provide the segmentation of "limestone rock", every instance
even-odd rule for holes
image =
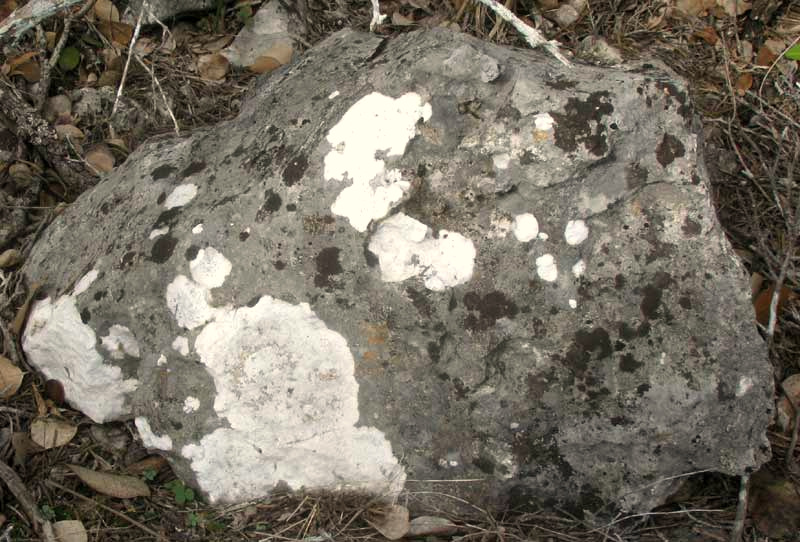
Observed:
[[[98,422],[134,417],[144,444],[167,455],[179,474],[215,502],[235,502],[266,495],[279,483],[297,489],[358,489],[389,494],[433,488],[487,506],[556,505],[580,511],[645,511],[665,500],[681,474],[707,468],[733,474],[763,463],[770,452],[764,434],[771,414],[772,376],[749,306],[747,283],[714,215],[685,83],[654,63],[615,68],[563,67],[540,52],[502,48],[444,30],[404,34],[384,44],[375,36],[344,30],[315,47],[294,65],[264,80],[238,118],[186,139],[148,143],[60,216],[46,231],[23,268],[28,280],[43,282],[50,297],[34,305],[22,343],[31,363],[63,384],[67,401]],[[495,78],[484,77],[488,58],[497,66]]]

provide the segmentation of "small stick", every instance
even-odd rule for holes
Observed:
[[[158,89],[165,107],[173,123],[176,136],[180,136],[180,130],[178,122],[170,106],[165,93],[158,79],[153,72],[143,61],[137,54],[136,59],[140,65],[150,76]]]
[[[37,25],[43,20],[49,17],[60,10],[67,8],[81,1],[82,0],[33,0],[12,12],[0,25],[0,40],[3,40],[6,36],[18,38],[24,33]]]
[[[112,109],[111,115],[114,115],[118,107],[119,100],[122,94],[125,84],[131,59],[133,55],[134,48],[141,28],[141,24],[143,16],[148,6],[148,1],[146,0],[141,7],[132,38],[128,46],[128,54],[121,79]]]
[[[741,538],[744,527],[744,522],[747,511],[748,491],[750,475],[749,473],[744,473],[741,477],[739,493],[735,519],[730,539],[731,542],[741,542]]]
[[[382,15],[380,12],[379,0],[371,0],[372,6],[372,18],[370,24],[370,31],[374,32],[378,25],[379,25],[386,19],[386,15]]]
[[[36,531],[41,534],[44,542],[56,542],[56,538],[51,525],[41,514],[35,501],[25,485],[15,471],[4,462],[0,460],[0,477],[9,489],[33,524]]]

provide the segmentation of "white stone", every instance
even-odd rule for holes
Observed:
[[[201,223],[199,223],[192,228],[192,233],[196,235],[202,233],[203,231],[203,224]]]
[[[109,328],[109,334],[101,338],[101,343],[106,349],[112,358],[118,360],[123,359],[126,355],[138,358],[140,354],[138,342],[130,329],[124,326],[115,324]]]
[[[404,470],[392,453],[390,443],[378,429],[358,426],[358,384],[354,376],[354,359],[344,338],[328,328],[305,303],[295,305],[263,295],[255,306],[218,311],[215,320],[205,326],[195,340],[195,349],[214,381],[217,394],[213,406],[218,415],[226,419],[229,427],[221,428],[182,448],[181,453],[189,459],[198,483],[214,503],[246,500],[266,494],[281,480],[296,489],[344,489],[341,480],[359,480],[350,488],[380,493],[396,493],[402,488],[405,478]]]
[[[179,325],[188,329],[192,329],[212,320],[215,310],[210,304],[210,293],[207,289],[183,275],[179,275],[167,286],[166,295],[166,303]]]
[[[565,228],[564,236],[567,244],[574,246],[580,244],[588,238],[589,230],[584,220],[573,220],[568,222]]]
[[[184,402],[183,411],[188,414],[194,412],[198,410],[200,406],[200,400],[192,396],[187,396]]]
[[[153,433],[147,419],[141,416],[135,418],[134,421],[143,444],[147,448],[153,448],[166,451],[172,450],[173,444],[170,436],[168,435],[158,436]]]
[[[539,233],[539,228],[538,221],[532,213],[524,213],[515,216],[513,224],[513,232],[518,241],[523,242],[527,242],[537,237]]]
[[[194,281],[199,284],[209,289],[221,286],[230,272],[232,268],[230,261],[214,248],[211,247],[199,250],[195,258],[189,262],[190,272]]]
[[[550,282],[554,282],[557,278],[558,275],[556,263],[554,257],[550,254],[546,254],[537,258],[536,261],[537,275],[543,280]]]
[[[155,229],[151,231],[149,235],[149,239],[152,240],[169,232],[169,227],[163,227],[161,228]]]
[[[167,197],[163,205],[168,209],[184,206],[192,200],[196,195],[198,191],[198,187],[191,183],[185,183],[177,186]]]
[[[534,115],[534,120],[536,129],[542,131],[547,131],[552,130],[555,121],[550,114],[545,112]]]
[[[188,338],[184,336],[177,336],[173,341],[171,346],[174,350],[178,352],[183,356],[187,356],[190,352]]]
[[[86,291],[97,278],[99,274],[98,270],[92,269],[77,281],[73,289],[73,296],[77,296]]]
[[[29,361],[43,373],[46,378],[59,380],[63,384],[66,401],[76,409],[81,411],[97,423],[119,419],[130,414],[130,409],[126,402],[126,396],[138,387],[137,379],[125,379],[119,367],[107,364],[96,349],[97,337],[92,328],[82,322],[73,296],[62,296],[53,302],[49,297],[34,304],[23,335],[22,344]]]
[[[586,267],[584,260],[579,260],[572,266],[571,271],[575,278],[579,278],[585,273]]]
[[[369,244],[369,250],[378,257],[382,280],[389,282],[399,282],[415,276],[421,277],[426,288],[435,291],[440,291],[467,282],[472,276],[476,254],[476,250],[471,240],[457,233],[444,230],[439,231],[438,238],[434,238],[426,225],[402,213],[398,213],[384,220],[378,227]]]
[[[366,231],[370,221],[386,216],[391,209],[399,203],[411,185],[408,181],[403,181],[398,170],[387,171],[384,160],[376,158],[376,153],[383,153],[387,156],[400,156],[405,152],[406,144],[416,135],[416,125],[419,120],[427,121],[432,113],[430,104],[424,103],[417,93],[408,93],[396,99],[374,92],[357,101],[327,134],[327,140],[332,148],[324,160],[324,179],[351,183],[339,193],[331,208],[334,214],[346,217],[354,228],[361,232]]]

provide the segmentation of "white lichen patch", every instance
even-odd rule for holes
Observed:
[[[476,250],[471,240],[457,233],[441,229],[435,238],[430,229],[424,224],[402,213],[399,213],[383,221],[370,241],[368,249],[378,257],[382,280],[389,282],[399,282],[415,276],[421,277],[426,288],[435,291],[440,291],[467,282],[472,276],[476,254]]]
[[[754,384],[753,379],[747,376],[741,376],[738,382],[737,388],[735,393],[736,397],[740,397],[744,396],[747,392],[751,390]]]
[[[170,436],[166,435],[158,436],[153,433],[149,424],[148,420],[144,417],[139,416],[134,419],[135,426],[137,427],[138,432],[143,444],[147,448],[153,448],[165,451],[172,450],[173,444]]]
[[[183,410],[186,414],[194,412],[198,410],[200,406],[200,402],[197,398],[192,396],[188,396],[184,401]]]
[[[167,286],[166,295],[166,304],[180,326],[188,329],[192,329],[204,324],[213,318],[215,310],[210,304],[211,295],[208,289],[183,275],[179,275]]]
[[[191,183],[187,183],[176,186],[173,190],[167,197],[164,203],[165,208],[170,209],[183,206],[190,202],[196,195],[198,191],[198,187]]]
[[[230,272],[232,268],[230,261],[214,248],[210,247],[198,251],[195,259],[191,260],[189,264],[190,272],[194,281],[202,286],[209,289],[221,286]]]
[[[296,489],[357,489],[380,493],[395,493],[403,487],[405,475],[382,432],[372,427],[354,427],[358,421],[358,384],[354,376],[354,359],[344,338],[328,328],[305,303],[294,305],[264,295],[255,306],[219,311],[214,320],[205,326],[196,339],[195,349],[214,380],[216,395],[213,409],[230,424],[204,436],[199,442],[183,446],[181,453],[190,460],[198,483],[213,502],[238,502],[267,494],[281,481]]]
[[[540,232],[538,235],[538,238],[543,241],[545,241],[549,239],[549,235],[548,234],[544,232]]]
[[[568,222],[565,228],[564,236],[567,244],[575,246],[582,243],[588,238],[589,230],[584,220],[573,220]]]
[[[585,273],[586,267],[584,260],[579,260],[572,266],[571,270],[574,277],[577,278],[581,277]]]
[[[510,163],[510,155],[507,153],[500,153],[493,156],[493,161],[494,167],[498,169],[503,170],[507,169]]]
[[[536,259],[537,275],[543,280],[550,282],[553,282],[557,280],[558,274],[555,258],[550,254],[546,254]]]
[[[184,336],[178,336],[173,340],[172,344],[172,348],[183,356],[187,356],[190,351],[188,338]]]
[[[203,231],[203,224],[201,223],[199,223],[192,228],[192,233],[196,235],[202,233]]]
[[[569,299],[568,302],[569,306],[573,309],[575,309],[577,306],[577,301],[574,299]]]
[[[67,402],[98,423],[119,419],[130,414],[130,409],[126,404],[126,396],[137,388],[138,380],[124,378],[120,368],[106,363],[96,348],[97,336],[91,327],[83,323],[76,305],[74,296],[61,296],[55,301],[47,298],[34,304],[22,339],[22,344],[29,361],[43,373],[46,378],[59,380],[63,386]]]
[[[159,366],[165,366],[167,362],[167,361],[166,357],[162,354],[160,354],[158,360],[157,358],[156,365]]]
[[[158,228],[151,231],[149,235],[149,239],[152,240],[163,235],[164,235],[169,232],[169,227],[161,227],[163,228]]]
[[[513,224],[513,232],[517,240],[521,242],[527,242],[537,237],[539,233],[539,226],[538,221],[532,213],[524,213],[519,215],[515,216]]]
[[[431,106],[415,93],[408,93],[396,99],[374,92],[357,101],[327,134],[327,139],[332,148],[324,160],[324,179],[344,182],[350,181],[350,185],[341,191],[331,207],[333,214],[346,217],[354,228],[361,232],[365,231],[371,220],[382,218],[397,204],[401,201],[410,186],[409,182],[403,180],[399,170],[386,170],[385,161],[375,155],[402,156],[409,141],[415,136],[417,122],[421,119],[426,122],[432,114]]]
[[[108,335],[101,338],[101,343],[108,352],[111,358],[118,360],[123,359],[126,355],[138,358],[140,354],[138,342],[130,329],[125,326],[115,324],[110,327]]]
[[[536,130],[543,131],[547,131],[552,130],[555,122],[553,118],[550,114],[545,112],[546,113],[539,113],[534,116],[534,121]]]
[[[97,278],[99,274],[98,270],[92,269],[77,281],[73,289],[73,296],[77,296],[86,291]]]
[[[330,100],[334,99],[340,95],[340,91],[336,90],[329,94],[328,99]]]

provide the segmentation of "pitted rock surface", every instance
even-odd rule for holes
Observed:
[[[149,142],[56,220],[36,246],[25,268],[28,280],[44,282],[49,297],[35,304],[22,342],[29,359],[48,377],[63,381],[68,402],[98,422],[134,417],[144,444],[167,455],[178,473],[215,502],[236,502],[269,494],[278,485],[295,489],[360,489],[384,494],[432,489],[488,506],[565,506],[577,510],[647,510],[665,501],[681,474],[706,469],[735,474],[765,462],[773,385],[764,346],[752,324],[746,282],[714,216],[685,84],[663,67],[645,64],[621,68],[563,67],[538,52],[503,48],[445,31],[415,32],[384,42],[376,37],[344,30],[314,48],[290,68],[263,81],[236,119],[186,139]]]

